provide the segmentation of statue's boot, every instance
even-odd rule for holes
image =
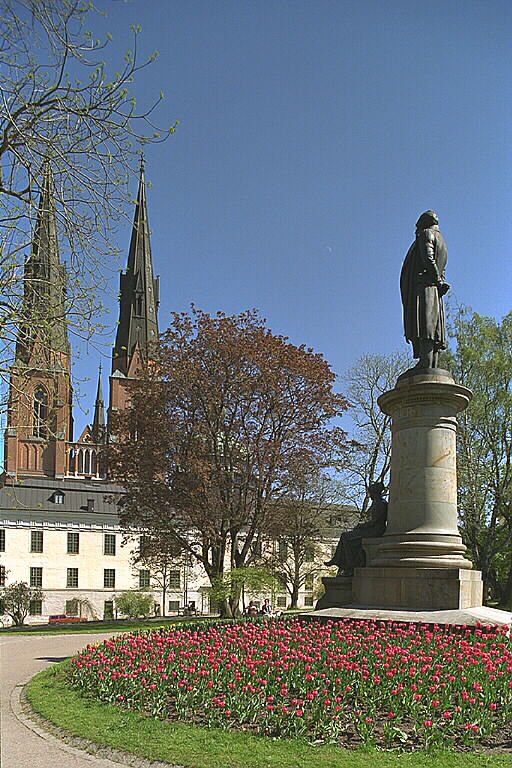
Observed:
[[[418,349],[419,353],[419,358],[418,362],[414,367],[418,369],[430,369],[434,367],[434,342],[429,339],[419,339]]]

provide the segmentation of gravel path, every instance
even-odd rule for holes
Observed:
[[[97,643],[113,634],[79,634],[75,635],[5,636],[0,637],[0,768],[117,768],[121,765],[149,765],[149,761],[137,760],[124,760],[119,754],[113,759],[89,755],[49,734],[25,716],[20,701],[20,695],[24,684],[37,672],[76,653],[80,649],[91,642]]]

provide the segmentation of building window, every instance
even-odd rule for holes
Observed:
[[[109,601],[104,601],[104,619],[113,619],[114,617],[114,604],[112,600],[107,600]]]
[[[116,538],[115,534],[104,534],[104,555],[116,555]]]
[[[30,601],[29,610],[29,615],[32,616],[38,616],[42,615],[42,600],[38,599],[40,600],[34,600]]]
[[[288,549],[287,542],[281,539],[278,543],[278,557],[281,562],[285,562],[287,559],[288,553]]]
[[[79,532],[67,532],[67,553],[72,554],[79,554]]]
[[[139,570],[139,588],[149,588],[150,586],[150,571],[148,570]]]
[[[0,586],[5,586],[6,576],[6,571],[5,566],[0,565]]]
[[[78,588],[78,568],[67,568],[67,575],[66,586],[69,588]]]
[[[307,574],[305,578],[304,587],[306,591],[312,591],[314,587],[314,578],[313,574],[309,573],[311,574]]]
[[[33,407],[33,436],[41,438],[47,438],[48,403],[48,396],[45,390],[42,386],[38,386],[34,392]]]
[[[42,587],[42,567],[30,567],[30,586],[38,588]]]
[[[306,595],[304,598],[304,606],[307,607],[312,607],[314,604],[314,600],[313,595]]]
[[[169,572],[169,589],[174,590],[179,590],[181,587],[181,575],[179,570],[173,570]]]
[[[43,531],[31,531],[31,540],[30,551],[33,553],[43,553]]]
[[[3,552],[5,551],[5,529],[0,529],[0,551]]]
[[[283,592],[287,590],[288,581],[288,577],[286,573],[285,572],[281,572],[276,574],[276,579],[280,588],[280,591],[284,591]]]
[[[139,538],[139,553],[140,557],[144,557],[144,555],[146,555],[148,548],[148,538],[143,533]]]
[[[65,612],[66,616],[71,617],[75,617],[79,616],[79,605],[78,600],[75,598],[70,600],[66,600],[65,605]]]
[[[104,569],[104,588],[108,588],[111,589],[115,588],[115,569]]]
[[[314,561],[314,557],[315,553],[314,551],[314,547],[312,544],[308,544],[305,548],[304,559],[305,562],[310,563]]]
[[[276,604],[277,608],[286,608],[287,603],[287,599],[286,596],[278,596],[276,600]]]
[[[174,613],[179,611],[180,603],[180,602],[175,600],[171,600],[168,604],[168,609],[170,613]]]
[[[65,494],[61,491],[57,490],[52,494],[51,501],[56,504],[63,504],[64,502]]]

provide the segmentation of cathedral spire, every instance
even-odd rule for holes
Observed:
[[[102,367],[100,362],[99,369],[97,391],[92,428],[92,438],[94,442],[100,444],[105,442],[106,434],[105,411],[105,407],[103,398],[102,383]]]
[[[16,348],[16,360],[28,364],[33,356],[36,341],[38,346],[38,355],[45,359],[36,361],[39,366],[46,364],[52,368],[55,360],[63,355],[68,357],[70,352],[65,314],[65,268],[60,262],[58,246],[54,194],[53,174],[48,160],[43,169],[42,183],[31,252],[25,261],[24,276],[24,291],[19,330]]]
[[[144,164],[141,159],[140,178],[126,272],[120,274],[120,307],[119,322],[113,354],[112,371],[127,375],[136,347],[143,357],[147,354],[148,345],[158,340],[157,314],[159,299],[159,279],[153,277],[153,273],[148,220],[144,171]]]

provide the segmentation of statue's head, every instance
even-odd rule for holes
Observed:
[[[421,230],[438,224],[439,220],[437,213],[429,209],[421,214],[419,218],[416,223],[416,229]]]

